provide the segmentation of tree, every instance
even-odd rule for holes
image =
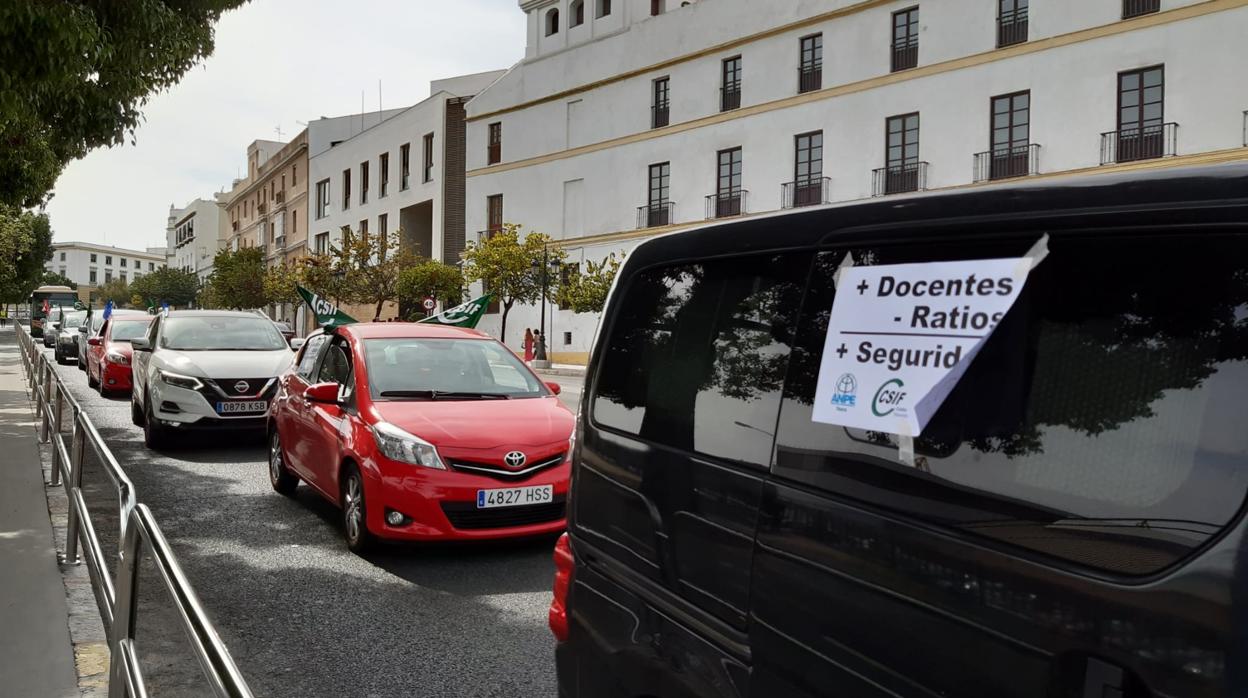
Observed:
[[[195,300],[199,291],[200,283],[195,273],[178,269],[165,267],[134,280],[130,287],[133,292],[146,300],[157,304],[164,302],[174,306],[187,306]]]
[[[29,298],[30,294],[40,285],[45,271],[44,263],[52,258],[52,232],[47,214],[23,211],[16,207],[0,203],[0,302],[19,302]],[[0,102],[4,99],[3,90],[0,90]]]
[[[197,0],[193,2],[169,2],[165,0],[128,0],[124,2],[16,0],[0,3],[0,203],[29,208],[43,203],[65,164],[94,148],[122,144],[142,120],[141,108],[152,94],[172,87],[194,65],[213,51],[214,26],[224,11],[240,6],[246,0]],[[0,218],[12,217],[12,211],[4,211]]]
[[[111,301],[117,306],[124,306],[132,303],[134,295],[127,282],[119,278],[115,278],[105,283],[96,291],[95,296],[100,303],[106,303]]]
[[[299,262],[291,263],[284,262],[269,267],[265,270],[263,281],[264,294],[268,304],[302,303],[302,301],[296,290],[297,285],[302,285],[302,266]]]
[[[542,233],[530,232],[521,239],[521,225],[505,224],[502,230],[495,232],[480,243],[469,243],[463,255],[465,277],[469,282],[482,281],[488,291],[498,299],[502,308],[502,319],[500,341],[506,342],[506,326],[509,312],[516,303],[533,303],[539,300],[542,292],[543,262],[561,264],[566,257],[565,251],[549,247],[550,237]]]
[[[70,279],[62,274],[45,271],[40,282],[41,286],[55,285],[58,286],[66,286],[72,289],[77,290],[78,285]]]
[[[622,261],[613,253],[599,263],[586,261],[584,270],[571,274],[560,284],[555,297],[560,305],[567,307],[577,313],[602,312],[607,296],[618,272],[622,265]]]
[[[433,260],[427,260],[401,271],[397,286],[398,296],[402,304],[418,306],[427,297],[438,299],[449,305],[458,300],[464,285],[464,277],[458,267]]]
[[[233,251],[228,249],[219,251],[215,257],[213,271],[209,278],[208,289],[205,300],[207,305],[224,308],[241,309],[251,309],[263,307],[268,304],[264,289],[265,271],[264,251],[256,246]]]
[[[378,319],[386,302],[398,299],[398,282],[400,273],[405,269],[414,266],[419,260],[415,252],[403,244],[401,229],[385,235],[354,233],[345,225],[342,230],[343,236],[341,246],[331,249],[331,255],[336,256],[335,269],[345,271],[345,298],[351,302],[374,305],[374,320]]]

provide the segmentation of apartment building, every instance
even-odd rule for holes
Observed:
[[[53,257],[44,264],[48,272],[59,273],[79,285],[80,289],[87,287],[95,288],[117,278],[130,282],[167,265],[164,248],[150,248],[142,251],[84,242],[53,243]]]
[[[309,212],[313,234],[311,251],[324,252],[341,241],[341,228],[385,234],[401,229],[403,240],[422,256],[457,264],[464,247],[465,105],[470,98],[503,75],[503,70],[432,81],[429,97],[342,141],[329,143],[310,157],[309,169],[313,191]]]
[[[224,194],[217,194],[211,199],[198,198],[179,209],[171,205],[166,233],[167,245],[167,263],[170,267],[196,273],[202,283],[211,274],[216,253],[223,248],[231,233]]]
[[[483,236],[507,222],[550,234],[576,263],[628,251],[649,237],[713,220],[931,189],[975,186],[1006,179],[1081,175],[1248,158],[1248,83],[1225,68],[1248,60],[1248,0],[827,0],[822,2],[763,3],[752,0],[520,0],[520,9],[529,15],[526,58],[468,104],[467,228]],[[555,361],[585,360],[598,319],[548,306],[547,337]],[[510,327],[539,325],[536,307],[513,309]],[[498,332],[499,315],[483,320],[482,329]]]

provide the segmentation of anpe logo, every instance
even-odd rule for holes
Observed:
[[[838,378],[835,387],[835,391],[831,399],[832,406],[840,407],[853,407],[856,403],[856,399],[857,381],[854,375],[850,373],[845,373]]]
[[[878,417],[884,417],[893,413],[900,405],[906,394],[902,389],[905,385],[900,379],[894,378],[885,382],[876,392],[872,402],[872,413]]]

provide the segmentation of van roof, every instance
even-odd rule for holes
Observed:
[[[1164,222],[1177,222],[1172,213],[1181,208],[1218,206],[1227,209],[1226,222],[1248,221],[1248,161],[1217,165],[1038,179],[1023,178],[1004,183],[970,187],[953,191],[923,192],[834,204],[710,224],[698,228],[661,235],[638,246],[630,256],[629,267],[637,268],[673,260],[816,246],[867,239],[883,234],[894,238],[899,231],[895,226],[948,227],[971,221],[982,225],[957,232],[964,234],[993,234],[981,224],[994,220],[1023,223],[1040,218],[1085,217],[1088,225],[1103,225],[1107,213],[1116,213],[1115,225],[1131,224],[1134,216],[1142,226],[1162,222],[1155,214],[1162,210],[1172,212]]]

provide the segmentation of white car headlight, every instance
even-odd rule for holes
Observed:
[[[379,422],[371,428],[379,449],[387,458],[406,463],[441,470],[446,469],[436,449],[432,444],[389,423]]]
[[[158,372],[160,379],[165,383],[172,386],[192,390],[199,390],[203,385],[200,380],[194,377],[175,373],[161,369]]]
[[[106,355],[106,359],[111,363],[122,365],[129,365],[130,362],[128,357],[121,353],[116,351],[109,351]]]

